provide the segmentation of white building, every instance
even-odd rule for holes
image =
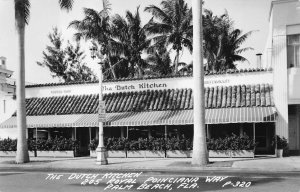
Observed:
[[[276,133],[285,137],[288,138],[290,150],[299,152],[300,146],[300,89],[299,85],[300,81],[300,1],[296,0],[278,0],[272,2],[270,10],[269,21],[269,34],[264,55],[265,55],[265,59],[264,66],[271,66],[274,70],[274,100],[276,108],[278,112],[278,119],[276,125]]]
[[[0,123],[1,123],[5,120],[11,117],[11,115],[15,112],[16,108],[16,103],[14,99],[15,97],[15,83],[11,78],[10,80],[11,75],[12,77],[13,71],[7,69],[6,66],[6,58],[4,57],[0,57]],[[0,138],[5,138],[9,136],[14,137],[15,137],[15,131],[11,130],[12,131],[1,132],[1,129],[0,132]]]

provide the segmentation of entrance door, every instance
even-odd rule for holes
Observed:
[[[297,132],[298,127],[297,118],[294,116],[290,116],[289,119],[289,149],[291,150],[295,150],[299,149],[298,146],[298,130]]]
[[[85,128],[77,128],[77,140],[81,141],[80,142],[79,152],[81,156],[85,156],[89,155],[89,151],[88,146],[90,141],[89,136],[89,129],[84,127]]]

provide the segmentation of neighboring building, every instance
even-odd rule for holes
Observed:
[[[0,123],[1,123],[12,116],[16,109],[16,104],[14,99],[15,97],[15,85],[13,81],[11,81],[10,77],[12,76],[13,72],[13,71],[7,69],[6,66],[6,58],[4,57],[0,57]],[[9,131],[5,134],[0,131],[0,138],[3,138],[9,136],[15,137],[15,135],[14,131]]]
[[[288,138],[289,143],[289,147],[291,151],[299,154],[300,146],[300,89],[299,85],[300,79],[300,2],[297,0],[278,0],[272,2],[270,11],[269,24],[269,34],[265,52],[265,58],[264,67],[272,67],[274,70],[274,100],[276,108],[278,112],[278,119],[276,125],[276,133],[285,137]]]
[[[16,83],[15,79],[11,78],[13,71],[7,69],[7,59],[1,55],[0,60],[0,124],[11,117],[16,111]],[[8,138],[6,137],[16,138],[17,136],[16,130],[5,130],[5,131],[0,129],[0,138]],[[32,83],[25,82],[26,85],[32,85]]]

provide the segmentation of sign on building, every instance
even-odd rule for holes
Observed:
[[[98,121],[101,122],[105,122],[106,120],[106,114],[105,105],[105,101],[99,101],[99,106],[98,117]]]

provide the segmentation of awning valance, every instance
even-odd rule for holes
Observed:
[[[104,126],[136,126],[159,125],[182,125],[193,124],[193,110],[175,110],[173,111],[155,111],[133,112],[111,113],[106,114],[107,121],[104,124]],[[215,124],[238,123],[263,122],[274,122],[276,119],[276,109],[273,107],[245,107],[243,108],[232,108],[210,109],[205,109],[205,118],[206,124]],[[98,127],[98,114],[71,114],[69,115],[57,115],[35,116],[27,116],[27,128],[44,127]],[[0,128],[11,128],[16,127],[16,117],[12,117],[1,124]]]

